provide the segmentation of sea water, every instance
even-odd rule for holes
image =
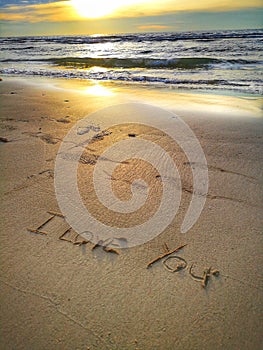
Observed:
[[[178,89],[214,90],[233,91],[251,94],[262,94],[262,70],[263,52],[262,48],[263,30],[227,30],[229,31],[149,33],[110,35],[27,37],[20,37],[0,38],[1,53],[0,58],[1,65],[0,73],[15,76],[38,76],[101,80],[108,81],[121,81],[155,85],[163,85]]]

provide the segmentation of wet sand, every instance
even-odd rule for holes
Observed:
[[[2,212],[1,229],[1,349],[138,349],[142,350],[167,349],[260,349],[262,342],[262,210],[263,122],[259,99],[250,97],[178,93],[169,90],[122,84],[91,84],[58,80],[26,79],[4,79],[0,82],[1,96],[1,208]],[[183,192],[181,206],[177,216],[161,235],[141,246],[119,250],[119,255],[98,249],[92,250],[92,244],[73,245],[75,237],[72,231],[67,237],[70,242],[58,239],[68,227],[64,219],[56,216],[42,228],[46,235],[30,233],[27,228],[36,229],[50,217],[49,211],[59,211],[54,188],[54,172],[55,160],[61,140],[76,122],[100,108],[127,102],[144,102],[171,110],[187,122],[201,143],[207,159],[209,175],[209,191],[204,209],[199,219],[189,232],[182,234],[180,228],[191,197],[191,171],[183,154],[175,152],[174,156],[179,162],[178,168],[182,175]],[[92,174],[97,154],[117,140],[125,139],[129,133],[135,133],[161,145],[172,153],[173,146],[161,133],[127,127],[113,129],[111,134],[95,142],[87,162],[80,163],[80,189],[85,188],[84,173],[89,178]],[[165,251],[164,242],[171,250],[183,244],[188,244],[176,254],[187,261],[187,268],[175,273],[167,271],[160,260],[147,270],[147,264]],[[122,168],[114,181],[117,194],[124,200],[130,186],[129,172]],[[206,289],[189,275],[189,267],[194,263],[194,275],[202,276],[204,270],[211,266],[220,271],[219,277],[211,276]],[[107,222],[118,220],[108,213],[104,215],[92,192],[88,194],[86,204]],[[158,206],[159,187],[155,176],[153,196],[148,205],[147,213]],[[134,163],[133,168],[149,176],[152,170],[140,163]],[[138,212],[129,223],[135,223],[144,216]],[[90,123],[99,125],[99,121],[90,117]]]

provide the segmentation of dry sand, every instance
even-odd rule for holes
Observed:
[[[61,349],[66,350],[81,349],[138,349],[142,350],[205,349],[257,350],[262,347],[262,210],[263,122],[259,99],[255,98],[215,95],[177,93],[172,90],[109,84],[91,84],[76,82],[34,79],[4,79],[1,83],[1,208],[2,212],[1,231],[1,349]],[[36,228],[47,219],[49,210],[59,211],[54,190],[54,163],[60,142],[74,123],[93,111],[113,104],[134,101],[142,101],[173,110],[185,120],[199,139],[207,158],[210,184],[208,197],[201,216],[193,228],[185,234],[180,233],[180,227],[191,196],[191,175],[183,155],[179,156],[184,191],[180,211],[170,226],[154,240],[137,247],[122,250],[118,256],[98,249],[91,251],[92,244],[78,246],[58,239],[67,226],[63,219],[55,218],[43,228],[49,234],[39,235],[27,232],[28,227]],[[164,252],[164,242],[172,249],[181,244],[188,245],[176,254],[185,259],[189,266],[195,262],[195,273],[201,275],[206,267],[212,266],[220,271],[220,276],[211,278],[206,289],[189,275],[189,268],[173,274],[165,270],[161,262],[146,270],[147,262]],[[120,130],[114,129],[112,134],[93,144],[97,153],[113,142],[125,138],[129,132],[134,132],[166,147],[170,152],[173,145],[160,135],[147,130],[124,128]],[[130,178],[125,168],[121,168],[115,186],[116,192],[125,199],[122,190],[128,191]],[[86,199],[94,213],[101,214],[101,206],[90,192]],[[91,175],[95,162],[80,165],[80,173]],[[148,176],[152,170],[136,162],[133,169],[142,170]],[[155,182],[156,195],[148,205],[148,211],[155,207],[159,192]],[[103,217],[106,222],[118,220],[108,214]],[[129,222],[134,224],[139,217],[133,216]],[[100,122],[91,118],[91,124]]]

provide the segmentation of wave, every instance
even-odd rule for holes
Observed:
[[[180,89],[193,89],[224,90],[230,90],[239,91],[245,93],[262,94],[262,82],[260,79],[253,81],[253,85],[250,80],[236,81],[231,81],[223,79],[200,79],[196,80],[186,79],[180,79],[180,77],[174,76],[174,78],[167,78],[155,76],[138,76],[130,74],[130,72],[125,70],[116,72],[114,70],[107,73],[97,73],[85,71],[77,71],[73,70],[61,71],[53,71],[39,70],[35,71],[22,69],[5,68],[7,69],[0,69],[0,74],[17,76],[21,75],[24,76],[35,76],[55,78],[78,79],[84,79],[102,81],[116,81],[130,83],[139,83],[169,85],[174,86]]]
[[[64,58],[52,59],[52,62],[60,66],[66,66],[84,68],[88,68],[94,66],[109,68],[142,68],[161,69],[159,68],[167,69],[180,68],[189,69],[193,69],[201,66],[205,66],[211,64],[216,63],[218,59],[208,58],[189,58],[167,59],[136,58],[128,58],[124,59],[120,58],[90,58]]]
[[[155,58],[99,58],[81,57],[83,58],[75,57],[64,57],[64,58],[32,59],[4,59],[0,62],[47,62],[52,63],[58,66],[72,68],[90,68],[95,66],[107,68],[131,68],[166,69],[185,69],[208,68],[212,65],[223,65],[226,67],[232,65],[239,65],[260,64],[260,61],[239,59],[223,59],[204,57],[190,58],[153,59]]]
[[[50,61],[57,65],[62,66],[77,68],[87,68],[95,66],[103,67],[108,68],[131,68],[170,69],[195,69],[201,67],[208,67],[209,65],[224,64],[228,64],[232,65],[236,64],[240,65],[255,64],[259,61],[246,60],[242,59],[228,59],[228,60],[213,58],[202,57],[196,58],[184,58],[164,59],[142,58],[128,58],[124,59],[120,58],[73,58],[62,58],[50,59]]]
[[[33,46],[29,46],[23,47],[25,46],[16,47],[12,47],[11,49],[8,45],[8,47],[1,47],[1,51],[12,51],[31,50],[36,48]]]
[[[211,41],[225,39],[259,39],[263,38],[263,31],[259,28],[254,30],[232,30],[222,31],[200,32],[176,32],[154,33],[140,33],[130,34],[108,35],[72,36],[39,36],[17,37],[10,37],[0,38],[0,43],[9,43],[7,44],[16,43],[44,43],[42,42],[61,44],[93,44],[111,42],[140,42],[145,41],[150,42],[159,41],[171,41],[171,42],[183,40],[184,41],[188,40]]]

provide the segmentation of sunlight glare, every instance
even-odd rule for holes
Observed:
[[[110,0],[71,0],[72,5],[76,10],[78,13],[80,17],[92,18],[96,18],[105,16],[114,12],[114,10],[122,5],[122,1],[120,0],[108,1]]]
[[[131,5],[135,5],[144,2],[149,2],[154,0],[71,0],[71,5],[77,12],[80,17],[89,18],[96,18],[103,17],[109,15],[113,13],[120,8]]]
[[[100,83],[96,83],[95,85],[87,87],[84,92],[90,95],[99,96],[109,96],[113,95],[113,92],[109,89],[104,86],[103,87]]]

